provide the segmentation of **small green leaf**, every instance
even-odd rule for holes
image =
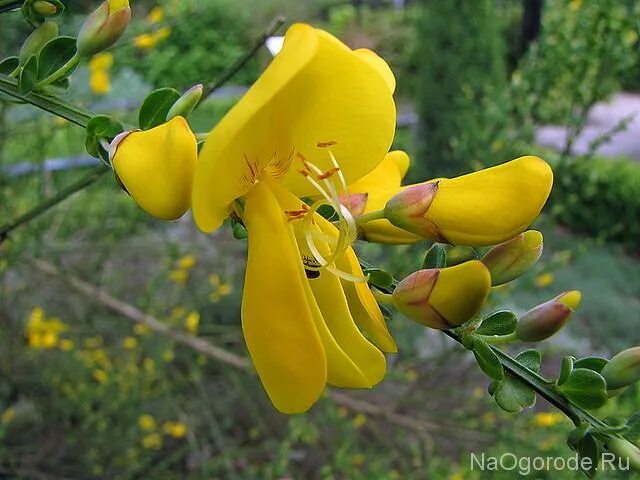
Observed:
[[[447,256],[446,251],[443,245],[439,243],[435,243],[427,250],[422,264],[422,268],[425,269],[444,268],[446,265],[446,260]]]
[[[591,356],[593,357],[587,357],[577,360],[574,364],[574,368],[583,368],[591,370],[600,373],[604,367],[608,362],[606,358]]]
[[[518,412],[525,408],[531,407],[535,404],[536,396],[533,390],[518,379],[510,375],[506,375],[505,379],[499,383],[494,392],[493,396],[497,404],[505,411],[513,413]]]
[[[508,335],[516,331],[517,319],[514,313],[507,310],[502,310],[494,312],[485,318],[483,320],[480,326],[476,330],[476,334],[487,335],[500,335],[498,336]]]
[[[558,387],[559,391],[563,393],[565,397],[578,406],[587,409],[593,409],[601,407],[607,402],[608,398],[606,391],[606,383],[603,377],[599,374],[591,370],[580,368],[572,371],[564,383]]]
[[[369,268],[362,270],[365,275],[369,275],[368,284],[384,289],[388,289],[393,283],[393,276],[386,271],[382,269],[378,268]]]
[[[533,349],[529,349],[522,352],[517,355],[516,359],[527,368],[533,372],[538,373],[540,369],[541,363],[541,353],[537,350]]]
[[[46,43],[39,54],[38,61],[38,73],[40,79],[44,79],[60,69],[64,65],[76,54],[76,39],[72,37],[61,36],[53,39]],[[66,74],[67,77],[76,69],[72,68]]]
[[[36,55],[32,55],[25,63],[20,73],[19,82],[19,89],[21,94],[25,95],[31,92],[36,84],[38,80],[38,66],[37,59]]]
[[[595,476],[600,459],[600,448],[597,441],[591,434],[587,434],[578,441],[576,448],[576,450],[580,459],[588,458],[591,460],[587,466],[587,462],[580,461],[579,464],[582,471],[590,478]],[[588,466],[588,469],[583,467]]]
[[[19,58],[16,56],[10,56],[0,61],[0,74],[7,75],[11,74],[19,65]]]
[[[473,352],[479,366],[486,375],[495,380],[502,380],[505,378],[504,371],[499,359],[490,346],[485,341],[475,337],[473,341]]]
[[[561,385],[564,384],[571,374],[574,368],[574,364],[573,363],[575,359],[573,356],[565,356],[562,361],[560,374],[557,381],[557,385]]]
[[[121,123],[106,115],[98,115],[89,120],[86,130],[85,148],[89,154],[97,158],[105,158],[106,153],[100,144],[100,139],[112,140],[112,139],[124,130],[124,128]]]
[[[172,88],[161,88],[150,93],[144,100],[140,108],[139,117],[139,126],[143,131],[165,123],[167,114],[173,105],[180,97],[180,93],[176,90]]]
[[[248,238],[248,234],[245,226],[241,223],[235,220],[232,220],[232,232],[235,239],[244,239]]]

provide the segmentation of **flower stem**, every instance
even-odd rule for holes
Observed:
[[[60,79],[65,77],[79,62],[81,58],[77,52],[68,60],[68,61],[57,70],[47,77],[38,82],[34,87],[35,90],[40,90],[45,86],[55,82]]]
[[[513,342],[517,339],[515,332],[507,335],[489,335],[475,334],[474,336],[480,338],[486,342],[492,345],[501,345]]]
[[[393,298],[392,294],[384,293],[378,290],[373,290],[372,292],[375,298],[378,303],[387,304],[392,304],[393,302]]]
[[[355,218],[356,224],[360,225],[374,220],[385,219],[385,214],[384,209],[371,212],[359,216]]]

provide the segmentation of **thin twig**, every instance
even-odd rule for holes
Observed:
[[[270,23],[265,30],[256,40],[252,48],[234,62],[217,80],[205,86],[201,102],[203,101],[228,81],[239,71],[244,67],[247,62],[253,58],[264,44],[267,38],[271,36],[279,30],[285,22],[285,18],[282,16],[276,16]]]
[[[31,263],[36,269],[43,273],[60,278],[75,290],[97,302],[116,313],[133,322],[145,325],[152,331],[169,338],[177,343],[192,349],[213,359],[248,372],[253,372],[248,359],[217,346],[206,340],[174,330],[158,319],[121,300],[117,299],[101,289],[77,277],[67,274],[51,263],[43,260],[35,259]],[[387,408],[351,396],[343,392],[330,390],[330,395],[337,404],[353,411],[382,418],[390,423],[419,432],[447,431],[449,435],[475,442],[487,441],[488,436],[481,432],[457,428],[456,426],[440,424],[393,412]]]
[[[8,237],[11,231],[41,215],[60,203],[75,193],[83,189],[92,184],[104,175],[109,169],[102,165],[91,170],[88,174],[77,181],[65,187],[52,197],[38,204],[30,210],[6,224],[0,227],[0,244],[4,242]]]

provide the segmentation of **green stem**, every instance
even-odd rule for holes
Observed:
[[[501,345],[510,343],[517,340],[515,332],[507,335],[490,335],[474,334],[474,336],[480,338],[486,342],[492,345]]]
[[[57,97],[51,96],[47,96],[34,92],[24,95],[19,92],[17,81],[4,75],[0,75],[0,91],[23,102],[31,104],[41,109],[65,119],[81,127],[86,128],[88,122],[95,114],[92,112],[73,105]]]
[[[76,67],[79,62],[81,58],[77,52],[66,62],[66,63],[57,70],[47,77],[38,82],[34,87],[35,90],[40,90],[44,87],[68,75],[71,70]]]
[[[9,236],[10,232],[22,225],[27,223],[50,209],[60,203],[73,194],[83,189],[96,181],[111,169],[101,166],[95,168],[88,174],[77,181],[67,186],[61,190],[54,196],[40,203],[30,210],[8,223],[0,227],[0,244]]]
[[[373,294],[375,298],[378,303],[387,304],[392,304],[393,302],[393,298],[392,294],[384,293],[378,290],[373,290]]]
[[[356,223],[359,225],[375,220],[384,219],[385,217],[385,213],[384,209],[371,212],[359,216],[355,218]]]

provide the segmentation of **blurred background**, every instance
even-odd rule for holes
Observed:
[[[274,411],[255,376],[134,322],[142,311],[177,332],[193,335],[244,357],[246,353],[238,321],[246,245],[226,228],[207,236],[198,232],[189,216],[167,225],[148,216],[107,176],[12,234],[0,247],[0,478],[237,479],[439,479],[516,478],[515,472],[469,472],[469,453],[570,457],[565,439],[572,424],[540,400],[531,411],[513,416],[500,411],[486,392],[487,381],[468,354],[442,336],[394,315],[388,319],[401,353],[389,356],[388,378],[373,391],[328,394],[308,414],[288,417]],[[476,0],[472,1],[408,0],[169,0],[132,2],[133,21],[123,40],[74,74],[68,100],[125,121],[136,117],[138,104],[151,89],[167,86],[183,89],[220,78],[234,61],[251,48],[275,14],[285,15],[288,23],[304,20],[331,32],[353,47],[371,47],[389,62],[397,78],[398,129],[395,144],[412,155],[411,181],[461,174],[528,154],[539,155],[551,163],[556,173],[553,195],[535,227],[545,233],[545,255],[531,273],[493,292],[487,310],[502,304],[519,313],[566,290],[581,289],[584,302],[568,327],[544,346],[543,372],[556,375],[562,355],[611,354],[640,342],[640,51],[640,2],[635,0]],[[92,161],[86,154],[82,129],[29,107],[1,101],[0,106],[0,223],[4,224],[85,175]],[[271,59],[264,47],[192,116],[194,131],[207,131],[233,105]],[[367,244],[357,246],[364,259],[402,275],[418,268],[428,244],[388,248]],[[30,28],[18,13],[0,15],[0,57],[16,54]],[[63,33],[73,34],[98,1],[68,1],[68,14],[57,20]],[[627,391],[598,415],[628,415],[640,407],[638,388]],[[583,478],[579,472],[535,472],[532,478]],[[44,274],[37,260],[60,265],[61,275]],[[84,289],[70,286],[69,278],[82,279]],[[629,478],[629,473],[607,473],[604,478]]]

